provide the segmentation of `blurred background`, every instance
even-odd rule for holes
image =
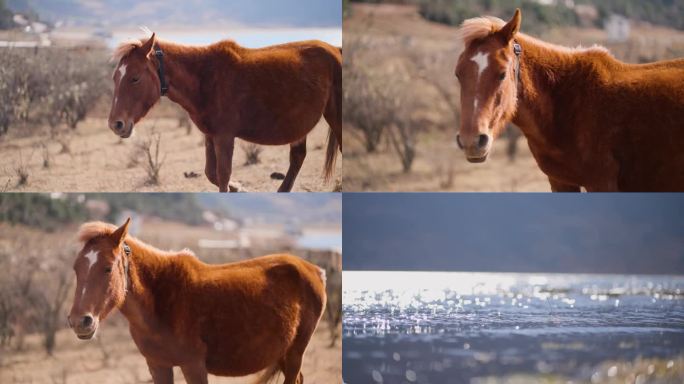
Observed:
[[[214,194],[0,194],[0,383],[134,383],[151,381],[146,365],[129,335],[126,321],[116,310],[99,330],[97,338],[89,342],[79,341],[67,327],[66,316],[73,300],[75,280],[72,265],[80,246],[76,240],[77,228],[86,221],[99,220],[120,224],[128,217],[132,217],[131,234],[156,247],[170,250],[191,249],[202,262],[223,263],[238,261],[271,253],[289,252],[315,263],[327,271],[328,302],[324,316],[305,355],[303,373],[312,382],[341,383],[341,271],[342,265],[341,196],[334,194],[244,194],[227,196]],[[228,383],[233,381],[211,377],[209,382]],[[178,370],[175,378],[183,380]]]
[[[185,111],[165,98],[137,126],[137,135],[130,140],[121,140],[110,132],[106,120],[112,100],[113,83],[110,77],[116,64],[110,62],[111,50],[124,40],[145,37],[138,27],[147,26],[162,39],[188,45],[205,45],[229,38],[244,46],[254,48],[298,40],[319,39],[337,46],[342,44],[341,5],[339,0],[271,0],[245,1],[193,0],[171,5],[168,1],[99,0],[0,0],[0,149],[7,160],[0,169],[0,190],[45,192],[58,191],[96,192],[105,191],[216,191],[204,175],[204,146],[202,134],[194,128]],[[284,173],[288,167],[289,147],[263,147],[237,140],[232,177],[246,191],[275,191],[281,181],[270,177],[275,172]],[[298,191],[339,189],[341,166],[339,162],[334,183],[324,184],[321,177],[327,128],[323,121],[310,134],[308,155],[295,186]]]
[[[517,7],[522,9],[522,31],[549,42],[573,47],[597,44],[606,46],[616,58],[633,64],[684,57],[684,0],[459,0],[351,1],[344,0],[345,162],[345,190],[418,191],[549,191],[548,181],[531,156],[524,137],[512,125],[495,143],[494,152],[485,164],[468,164],[455,143],[460,117],[460,89],[454,74],[456,61],[463,48],[455,36],[456,28],[467,18],[489,15],[509,20]]]

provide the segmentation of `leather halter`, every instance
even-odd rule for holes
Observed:
[[[124,270],[125,279],[124,280],[124,291],[127,292],[130,278],[129,275],[129,259],[131,255],[131,250],[127,243],[123,241],[123,250],[125,255],[122,259],[123,266]]]
[[[516,41],[514,39],[513,46],[513,51],[516,57],[516,65],[515,69],[516,81],[516,86],[519,87],[520,83],[520,56],[522,52],[522,48],[520,44]]]
[[[165,74],[163,56],[164,58],[164,54],[159,46],[155,46],[154,51],[155,49],[155,56],[159,63],[158,70],[157,70],[160,81],[161,91],[161,96],[165,96],[169,88],[166,79]]]

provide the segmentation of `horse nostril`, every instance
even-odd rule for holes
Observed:
[[[479,137],[478,142],[478,146],[479,148],[483,148],[487,146],[489,139],[489,135],[484,134],[480,134]]]
[[[464,148],[464,147],[460,139],[460,135],[457,134],[456,139],[457,144],[460,149],[463,150]]]
[[[122,130],[124,127],[124,122],[119,120],[120,121],[116,121],[115,125],[115,129],[118,130]]]
[[[83,317],[82,321],[82,325],[85,327],[90,327],[93,323],[93,317],[89,315],[87,315]]]

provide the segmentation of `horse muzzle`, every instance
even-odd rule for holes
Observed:
[[[127,122],[122,121],[124,120],[117,120],[109,123],[110,129],[117,135],[122,138],[129,138],[132,134],[134,125],[133,121]]]
[[[96,332],[99,324],[98,318],[88,314],[75,321],[72,319],[71,315],[68,319],[69,324],[78,338],[82,340],[87,340],[92,339]]]
[[[490,134],[480,134],[469,140],[464,140],[459,133],[456,140],[458,145],[465,153],[467,161],[471,163],[481,163],[486,161],[491,149],[492,140]]]

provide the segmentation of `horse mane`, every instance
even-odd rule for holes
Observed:
[[[117,228],[115,225],[98,221],[83,223],[79,229],[77,237],[80,242],[84,244],[93,239],[102,236],[107,236],[113,233]],[[126,243],[132,248],[147,254],[154,254],[162,256],[169,256],[188,255],[194,257],[196,257],[194,253],[187,249],[178,252],[161,250],[142,241],[128,234],[127,234],[125,238]]]
[[[504,20],[491,16],[486,16],[482,17],[478,17],[465,20],[457,31],[457,38],[463,41],[464,45],[469,45],[472,41],[484,38],[500,30],[505,24]]]
[[[194,48],[199,49],[229,52],[232,57],[236,57],[238,52],[244,48],[239,45],[233,40],[229,39],[223,40],[204,46],[185,46],[161,39],[157,36],[155,41],[158,46],[162,46],[166,50],[185,50]],[[152,31],[145,27],[139,27],[146,36],[139,38],[131,38],[121,42],[114,50],[110,60],[113,62],[118,62],[123,58],[129,54],[135,49],[140,47],[152,36]]]
[[[141,47],[143,44],[142,38],[140,39],[130,39],[120,43],[115,49],[111,57],[111,62],[119,62],[122,58],[126,56],[132,51],[137,48]]]
[[[505,26],[506,22],[499,18],[490,16],[485,16],[468,19],[463,22],[456,33],[457,38],[463,42],[465,46],[476,40],[484,38],[499,31]],[[561,53],[571,54],[576,53],[586,53],[590,52],[603,53],[611,56],[607,48],[596,44],[587,48],[580,46],[573,48],[567,47],[546,42],[523,33],[518,32],[516,36],[547,49]]]

